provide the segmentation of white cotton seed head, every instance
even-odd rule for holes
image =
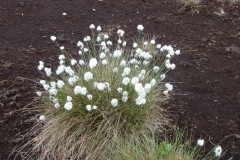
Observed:
[[[174,56],[174,51],[172,47],[170,46],[169,45],[168,53],[172,56]]]
[[[124,91],[122,95],[124,96],[122,97],[127,97],[128,96],[128,92],[126,91]]]
[[[131,84],[134,85],[136,85],[139,81],[138,77],[133,77],[131,80]]]
[[[166,58],[170,58],[169,59],[172,57],[170,56],[172,55],[168,54],[167,53]]]
[[[102,60],[102,64],[105,65],[107,65],[107,60],[103,59],[105,60]]]
[[[127,42],[125,40],[122,45],[124,48],[126,46]]]
[[[39,118],[40,121],[44,121],[45,119],[45,115],[41,115]]]
[[[113,71],[113,73],[117,73],[118,72],[118,68],[114,68]]]
[[[144,91],[144,89],[142,83],[136,83],[134,87],[135,90],[138,94]]]
[[[103,52],[101,52],[99,56],[101,59],[105,58],[106,56],[107,55]]]
[[[87,95],[88,100],[92,100],[93,96],[90,94]]]
[[[203,146],[204,144],[204,139],[198,139],[197,142],[198,147],[199,146]]]
[[[122,93],[123,90],[120,86],[118,89],[117,87],[117,91],[120,93]]]
[[[59,103],[55,103],[54,106],[56,108],[60,108],[60,104]]]
[[[64,65],[60,65],[60,67],[59,65],[56,71],[57,76],[58,75],[64,72],[65,70],[65,66]]]
[[[119,29],[117,32],[117,35],[118,33],[121,38],[123,36],[125,32],[123,30]]]
[[[50,38],[53,42],[56,41],[56,37],[55,36],[51,36]]]
[[[44,65],[39,64],[38,66],[38,70],[42,70],[44,67]]]
[[[130,60],[129,63],[132,64],[139,64],[139,61],[134,58]]]
[[[96,39],[97,42],[100,42],[101,41],[101,37],[98,36]]]
[[[71,102],[73,99],[71,96],[67,96],[67,101]]]
[[[166,83],[165,86],[166,88],[169,92],[173,90],[173,85],[172,85],[168,83]]]
[[[46,68],[45,66],[44,70],[47,76],[50,77],[52,73],[51,70],[51,68]]]
[[[41,97],[42,96],[42,92],[41,91],[37,91],[36,94],[37,96]]]
[[[66,102],[64,106],[65,109],[69,111],[70,110],[71,110],[73,106],[72,102]]]
[[[122,81],[122,82],[124,85],[128,85],[130,81],[131,80],[127,77],[124,77]]]
[[[222,150],[221,146],[218,145],[214,150],[215,155],[216,157],[220,157],[222,152]]]
[[[97,110],[95,109],[99,108],[95,105],[93,105],[92,108],[93,110]]]
[[[152,87],[155,86],[156,82],[155,78],[154,80],[153,78],[150,83],[150,84]]]
[[[86,105],[86,109],[87,111],[91,111],[92,110],[92,106],[90,105]]]
[[[46,81],[44,80],[40,80],[40,84],[42,85],[46,84]]]
[[[105,84],[103,83],[97,83],[97,88],[99,91],[103,91],[105,88]]]
[[[170,67],[173,71],[176,67],[176,65],[175,64],[171,64],[171,67]]]
[[[42,65],[40,66],[44,66],[44,62],[43,61],[39,61],[39,66]],[[43,69],[38,69],[41,70]]]
[[[83,87],[79,86],[76,86],[74,89],[74,94],[77,95],[81,93],[81,88]]]
[[[139,24],[137,27],[137,28],[139,31],[143,31],[144,28],[143,25]]]
[[[146,83],[144,87],[145,92],[148,93],[149,93],[152,87],[149,83]]]
[[[74,85],[77,81],[77,79],[73,77],[71,77],[68,79],[68,83],[71,85]]]
[[[136,105],[142,105],[146,103],[146,99],[144,97],[140,96],[139,96],[134,100],[136,101]]]
[[[165,65],[170,63],[170,60],[168,58],[165,62]]]
[[[74,72],[70,66],[68,66],[64,68],[65,72],[71,76],[75,75],[74,74]]]
[[[79,50],[78,52],[81,57],[82,55],[82,51]]]
[[[172,67],[173,66],[169,63],[165,64],[165,65],[167,69],[171,69]]]
[[[164,74],[160,75],[160,80],[164,80],[166,76],[167,75]]]
[[[118,104],[118,100],[116,99],[112,99],[111,101],[111,105],[114,107],[116,107]]]
[[[112,46],[112,42],[111,41],[107,41],[107,45]]]
[[[78,80],[74,77],[70,77],[69,79],[68,77],[68,82],[70,85],[74,85],[77,81]]]
[[[100,44],[102,48],[105,48],[106,46],[106,42],[104,41],[102,41],[101,44]]]
[[[55,98],[51,101],[54,103],[58,103],[60,101],[56,98]]]
[[[133,43],[133,48],[135,48],[139,45],[137,43]]]
[[[89,51],[89,49],[88,48],[84,48],[83,50],[85,53]]]
[[[80,93],[82,95],[86,95],[87,93],[87,88],[86,87],[82,87]]]
[[[175,55],[180,55],[181,51],[180,53],[180,50],[176,50],[175,53]]]
[[[60,50],[64,50],[65,48],[66,47],[62,46],[61,45]]]
[[[131,70],[129,67],[125,67],[122,75],[124,77],[130,74]]]
[[[91,58],[89,62],[89,66],[91,70],[92,69],[96,67],[97,63],[98,63],[96,58]]]
[[[161,68],[157,66],[156,66],[154,66],[153,69],[156,74],[159,70]]]
[[[123,59],[120,63],[121,68],[122,67],[125,67],[126,65],[126,61],[124,60]]]
[[[139,72],[138,78],[140,81],[144,79],[145,75],[146,74],[140,73]]]
[[[87,42],[91,40],[91,37],[90,36],[86,36],[85,38],[84,36],[84,41]]]
[[[142,91],[143,92],[138,93],[138,96],[145,98],[147,94],[145,90],[144,91],[144,87]]]
[[[137,56],[143,52],[141,48],[138,48],[135,50],[136,54],[135,56]]]
[[[97,31],[101,31],[101,26],[98,26],[97,29]]]
[[[93,24],[92,24],[88,27],[93,30],[94,28],[95,30],[95,25]]]
[[[71,60],[71,65],[73,66],[78,62],[74,59]]]
[[[44,91],[45,89],[46,91],[49,90],[50,86],[47,84],[43,84]]]
[[[50,88],[48,91],[50,95],[55,96],[57,95],[57,90],[54,88]]]
[[[64,16],[68,15],[64,12],[64,13],[61,14]]]
[[[84,46],[84,44],[80,41],[78,41],[77,46],[80,47],[81,50]]]
[[[149,61],[143,61],[143,65],[145,66],[149,64]]]
[[[118,43],[121,44],[122,42],[122,40],[120,39],[118,39]]]
[[[122,55],[122,51],[120,50],[115,50],[113,54],[113,57],[116,58],[120,57]]]
[[[110,88],[110,84],[107,82],[105,82],[104,85],[105,85],[105,89],[109,89]]]
[[[157,47],[159,50],[161,48],[161,44],[157,44],[156,48]]]
[[[98,82],[94,82],[93,85],[96,89],[97,88]]]
[[[90,72],[86,72],[84,75],[84,80],[88,82],[89,81],[92,79],[93,79],[93,74]]]
[[[60,60],[59,63],[61,65],[65,64],[65,60]]]
[[[79,60],[79,63],[81,66],[85,64],[84,60]]]
[[[65,83],[61,80],[58,80],[57,82],[57,86],[58,88],[62,88],[63,87]]]
[[[163,93],[165,96],[169,94],[167,93],[170,91],[166,90],[164,91],[163,92]]]
[[[106,33],[103,37],[104,39],[108,39],[109,37]]]
[[[122,98],[122,102],[127,102],[128,100],[128,96],[123,96]]]
[[[57,84],[56,82],[52,81],[51,83],[50,81],[50,85],[52,88],[56,88]]]
[[[156,43],[155,40],[151,40],[150,43],[153,45]]]

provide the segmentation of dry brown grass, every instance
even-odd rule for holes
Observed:
[[[177,1],[180,5],[181,6],[180,10],[181,12],[185,10],[189,10],[191,14],[197,14],[199,13],[199,9],[198,9],[202,0],[177,0]]]
[[[40,160],[47,160],[45,159],[57,160],[61,159],[62,160],[68,159],[81,160],[81,159],[88,160],[97,160],[100,155],[110,146],[114,146],[116,137],[123,135],[119,129],[121,128],[120,124],[115,126],[113,126],[115,119],[108,118],[104,119],[97,125],[93,125],[94,119],[87,118],[83,119],[79,119],[76,117],[69,117],[69,114],[63,113],[58,116],[48,117],[48,119],[43,126],[42,122],[38,121],[31,131],[27,133],[26,138],[35,137],[18,149],[18,151],[23,159],[27,159],[36,158]],[[156,120],[154,122],[146,121],[143,128],[142,128],[137,131],[136,130],[125,134],[128,138],[131,134],[139,134],[146,135],[149,129],[158,126],[162,126],[167,122],[166,117],[163,117],[163,110],[159,111],[155,110],[156,111],[147,116],[149,116]]]

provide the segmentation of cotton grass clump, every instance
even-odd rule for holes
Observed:
[[[175,51],[171,46],[163,46],[156,44],[155,39],[146,38],[142,32],[144,28],[142,25],[138,25],[139,38],[135,41],[128,45],[124,38],[125,32],[119,29],[117,32],[118,39],[110,39],[109,35],[103,32],[101,26],[95,27],[93,24],[89,26],[93,35],[84,37],[83,41],[76,43],[79,48],[79,57],[75,59],[66,53],[65,48],[59,45],[55,36],[51,36],[51,40],[59,47],[62,54],[59,55],[59,65],[55,69],[46,67],[44,62],[40,61],[37,70],[46,73],[47,79],[39,81],[43,88],[42,92],[38,91],[37,94],[42,97],[42,114],[39,122],[35,128],[39,128],[39,133],[28,143],[34,147],[27,157],[34,155],[39,159],[96,159],[107,148],[115,143],[114,136],[128,137],[137,134],[143,134],[147,132],[149,128],[154,129],[160,129],[167,121],[163,110],[160,106],[162,102],[173,88],[171,84],[163,82],[167,72],[176,68],[175,64],[170,62],[171,58],[180,54],[179,50]]]

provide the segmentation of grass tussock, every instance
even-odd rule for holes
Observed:
[[[36,93],[43,98],[41,107],[43,115],[40,116],[40,120],[34,128],[37,128],[35,132],[30,132],[28,137],[35,137],[20,149],[24,159],[34,157],[38,159],[51,159],[55,160],[64,159],[72,159],[76,160],[85,159],[98,159],[108,148],[116,143],[116,137],[128,138],[137,135],[144,135],[148,134],[149,129],[160,130],[167,122],[166,114],[160,105],[168,96],[168,93],[172,91],[173,87],[171,84],[162,82],[167,72],[176,68],[174,63],[170,63],[170,59],[176,55],[180,54],[180,50],[174,51],[171,46],[163,46],[156,44],[155,39],[141,38],[143,28],[142,24],[138,26],[139,37],[132,45],[132,47],[127,46],[124,37],[124,31],[119,29],[117,33],[118,39],[111,40],[109,36],[106,32],[101,32],[100,26],[95,29],[95,25],[91,25],[92,32],[92,36],[86,36],[83,42],[79,41],[77,45],[79,48],[79,58],[75,59],[66,53],[65,49],[57,43],[56,37],[52,36],[51,38],[60,49],[62,53],[59,57],[59,65],[56,70],[48,68],[41,60],[37,69],[45,71],[47,76],[46,80],[41,80],[40,83],[43,87],[44,91]]]
[[[192,15],[193,14],[197,14],[199,13],[199,9],[200,3],[203,1],[201,0],[177,0],[177,1],[181,7],[180,10],[181,12],[186,11],[190,11]]]

